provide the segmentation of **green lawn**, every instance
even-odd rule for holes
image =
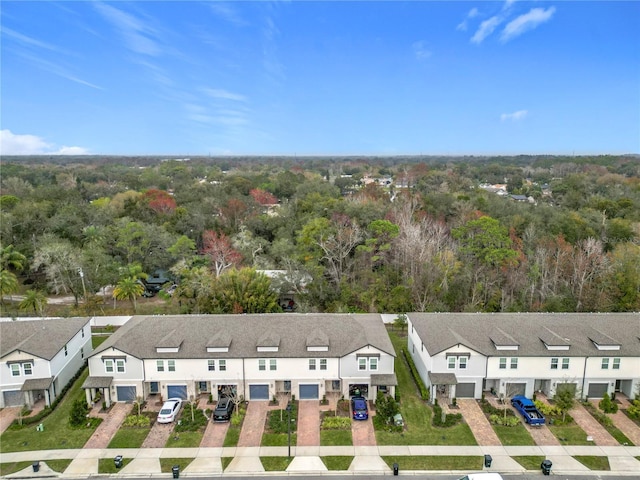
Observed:
[[[352,456],[322,456],[321,459],[323,463],[324,463],[328,470],[332,471],[339,470],[348,470],[348,469],[352,462],[354,457]]]
[[[500,425],[492,425],[492,426],[503,446],[530,446],[537,445],[524,425],[520,424],[516,426],[511,427]]]
[[[259,457],[266,472],[267,471],[284,471],[288,467],[294,457]]]
[[[149,433],[150,428],[142,428],[120,427],[110,442],[107,448],[140,448]]]
[[[105,336],[102,335],[98,336],[92,336],[92,345],[93,349],[95,349],[105,341],[110,336],[103,335]]]
[[[558,439],[562,445],[594,445],[594,443],[586,440],[587,436],[583,429],[574,423],[567,425],[558,425],[555,423],[547,425],[550,430]]]
[[[477,456],[383,456],[382,458],[392,469],[394,462],[398,464],[400,473],[403,470],[482,470],[484,458]]]
[[[587,467],[591,470],[604,471],[609,471],[610,469],[609,461],[607,456],[574,456],[574,458]]]
[[[162,473],[172,473],[172,468],[176,465],[180,467],[180,471],[183,471],[193,460],[193,458],[160,458],[160,465]]]
[[[173,431],[165,445],[165,448],[196,448],[200,445],[204,432],[200,431],[193,431],[177,432]]]
[[[598,409],[590,402],[585,402],[583,405],[588,412],[610,433],[612,437],[616,439],[621,445],[634,445],[633,443],[625,434],[612,424],[611,417],[604,413]]]
[[[351,430],[320,430],[320,446],[349,446],[353,445],[352,436]]]
[[[122,458],[122,468],[116,468],[115,465],[114,458],[102,458],[98,460],[98,473],[103,474],[117,474],[133,460],[130,458]]]
[[[221,457],[222,470],[224,471],[229,466],[232,461],[234,457]]]
[[[406,426],[402,433],[376,430],[377,445],[478,445],[467,423],[463,423],[447,428],[434,427],[431,420],[432,416],[432,409],[420,398],[407,364],[401,352],[401,348],[406,348],[406,337],[399,337],[396,331],[388,331],[396,352],[395,371],[398,381],[398,387],[402,395],[400,409]]]
[[[288,434],[284,433],[263,433],[261,444],[263,446],[288,446]],[[294,432],[291,435],[291,445],[295,446],[297,442],[297,436]]]
[[[29,468],[31,472],[32,470],[33,461],[22,461],[20,462],[0,463],[0,476],[6,476],[24,469]],[[56,472],[60,473],[64,472],[73,459],[50,459],[45,462],[39,462],[42,463],[46,463],[49,468]],[[42,470],[40,470],[41,474]]]
[[[71,449],[82,448],[100,423],[100,419],[92,419],[90,428],[85,426],[78,428],[70,427],[68,422],[72,404],[78,397],[85,398],[84,391],[80,388],[89,374],[86,368],[53,412],[43,419],[44,431],[36,431],[36,425],[31,425],[20,427],[11,425],[0,437],[3,453],[21,451],[59,449]]]
[[[545,460],[546,456],[515,456],[511,458],[516,461],[526,469],[529,470],[541,470],[541,463]]]
[[[223,447],[233,447],[237,446],[241,430],[241,426],[236,426],[230,425],[226,435],[223,443]]]

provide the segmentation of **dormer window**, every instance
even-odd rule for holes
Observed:
[[[310,333],[307,337],[306,342],[307,352],[321,352],[329,350],[329,341],[328,337],[324,331],[317,329]]]
[[[280,343],[280,336],[272,332],[269,332],[262,336],[258,341],[256,347],[258,352],[278,352]]]
[[[505,332],[500,328],[496,328],[491,332],[490,337],[496,349],[501,351],[506,350],[519,350],[519,343],[510,335]]]
[[[183,342],[183,338],[181,334],[176,330],[172,330],[170,333],[160,340],[156,346],[156,353],[178,353],[180,349]]]

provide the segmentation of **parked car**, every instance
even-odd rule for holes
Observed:
[[[182,403],[182,399],[178,398],[171,398],[165,401],[158,415],[157,420],[158,423],[170,423],[174,421],[178,414]]]
[[[358,420],[368,420],[368,411],[367,400],[363,397],[351,397],[351,407],[353,419]]]
[[[503,480],[503,477],[499,473],[489,472],[481,472],[469,474],[459,478],[458,480]]]
[[[224,397],[219,400],[213,413],[213,422],[224,422],[229,421],[232,413],[234,409],[234,404],[230,397]]]
[[[545,421],[545,417],[543,415],[536,407],[533,401],[522,395],[516,395],[511,400],[512,405],[524,418],[525,422],[533,426],[537,426],[544,425]]]

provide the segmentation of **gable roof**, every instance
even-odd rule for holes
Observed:
[[[16,351],[24,352],[50,361],[90,320],[86,317],[77,317],[75,318],[56,318],[40,320],[27,320],[0,322],[0,350],[2,358]],[[85,336],[90,337],[92,332],[87,331]]]
[[[493,313],[409,313],[408,317],[431,356],[460,344],[487,356],[595,356],[614,355],[610,349],[609,353],[598,349],[594,342],[609,345],[620,345],[620,349],[615,351],[615,356],[640,356],[640,313]],[[495,340],[518,346],[517,350],[510,352],[496,348]],[[568,346],[568,350],[559,351],[546,346]]]
[[[338,358],[370,345],[395,357],[394,350],[380,315],[370,314],[290,314],[213,315],[139,316],[134,316],[94,351],[93,356],[113,347],[140,359],[173,358],[261,358],[266,356],[276,358],[307,357],[318,357],[318,352],[307,350],[308,338],[327,337],[328,351],[322,353],[323,357]],[[179,351],[158,353],[155,346],[174,330],[178,330],[183,341]],[[219,352],[206,351],[212,342],[224,338],[229,351]],[[265,343],[271,344],[274,339],[279,339],[279,351],[258,352],[256,346]]]

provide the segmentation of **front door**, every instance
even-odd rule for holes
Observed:
[[[159,393],[159,382],[150,382],[150,394],[154,395]]]

